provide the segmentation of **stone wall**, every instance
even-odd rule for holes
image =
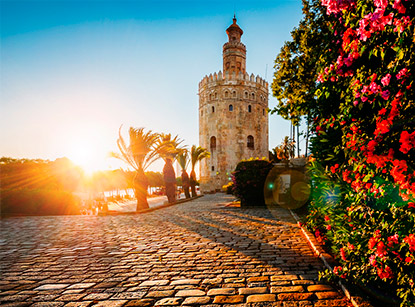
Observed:
[[[212,158],[203,160],[200,166],[201,179],[201,191],[206,192],[216,191],[229,182],[230,175],[239,161],[253,157],[268,157],[268,83],[258,76],[239,73],[239,75],[219,72],[205,77],[199,84],[199,140],[200,146],[207,148]],[[217,142],[211,141],[213,136]]]

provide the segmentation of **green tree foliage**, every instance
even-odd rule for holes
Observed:
[[[273,109],[272,113],[276,112],[284,118],[292,121],[294,125],[298,125],[302,116],[309,114],[310,105],[315,105],[316,100],[315,96],[317,73],[318,68],[317,63],[327,47],[325,36],[329,33],[325,19],[326,17],[321,13],[319,1],[313,0],[311,1],[303,0],[303,12],[304,16],[298,27],[291,32],[292,40],[285,43],[275,61],[275,69],[274,78],[271,86],[273,94],[278,99],[278,106]]]
[[[184,149],[179,145],[183,142],[176,136],[172,138],[171,134],[160,134],[157,146],[158,155],[164,160],[165,164],[163,168],[163,173],[166,191],[167,198],[169,203],[175,202],[176,198],[176,175],[174,170],[173,163],[177,155]]]
[[[147,197],[148,180],[145,175],[145,171],[153,162],[159,158],[159,155],[157,143],[159,139],[159,134],[151,131],[145,132],[143,128],[137,128],[129,127],[129,143],[126,142],[121,134],[121,126],[119,132],[119,136],[117,143],[121,154],[116,153],[112,153],[112,156],[121,160],[128,164],[134,169],[135,173],[133,181],[133,187],[137,201],[137,205],[136,209],[137,211],[149,208]]]
[[[210,158],[210,154],[206,149],[199,146],[193,145],[191,149],[190,158],[191,156],[191,165],[192,167],[190,175],[190,181],[192,197],[196,197],[197,195],[196,191],[196,187],[197,179],[196,178],[195,167],[197,163],[198,162],[206,158]]]

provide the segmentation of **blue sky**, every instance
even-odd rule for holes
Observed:
[[[65,156],[97,168],[117,168],[117,162],[106,157],[108,152],[117,150],[116,141],[121,124],[125,132],[131,126],[179,135],[187,145],[198,144],[198,83],[204,76],[222,70],[222,46],[227,40],[225,30],[231,24],[234,11],[244,34],[241,41],[247,46],[247,72],[257,74],[272,83],[273,63],[283,43],[290,38],[290,32],[301,19],[301,0],[247,1],[35,1],[1,1],[1,47],[0,95],[2,119],[0,123],[0,156],[52,159]],[[275,147],[289,131],[289,124],[276,115],[270,115],[270,147]],[[270,108],[277,103],[270,95]],[[160,164],[156,164],[152,170],[161,170]]]

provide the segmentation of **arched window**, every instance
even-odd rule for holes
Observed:
[[[254,137],[251,135],[249,135],[247,139],[247,147],[251,149],[254,149]]]
[[[255,100],[255,93],[252,93],[251,96],[252,100]]]
[[[233,106],[231,103],[229,106],[229,111],[233,112],[231,111],[233,111]]]
[[[210,139],[210,150],[212,151],[216,149],[216,137],[214,136],[213,135]]]
[[[215,91],[215,95],[214,93],[215,96],[215,99],[217,99],[217,93]]]
[[[245,99],[248,99],[248,94],[249,96],[248,92],[245,92],[244,95]]]
[[[265,109],[263,109],[263,115],[265,115]]]
[[[209,94],[209,100],[212,100],[212,94]]]
[[[248,112],[250,112],[251,114],[252,110],[252,106],[250,105],[248,105]]]
[[[229,94],[229,92],[227,91],[225,91],[224,96],[226,98],[228,98]]]
[[[213,167],[212,165],[211,170],[214,171],[215,169],[214,165]]]
[[[213,105],[212,107],[212,113],[216,112],[215,111],[215,107]]]
[[[235,98],[237,97],[237,95],[236,91],[233,91],[232,93],[232,97]]]

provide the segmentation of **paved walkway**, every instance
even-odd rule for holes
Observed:
[[[32,217],[8,218],[0,220],[0,305],[11,306],[161,306],[171,305],[308,307],[313,306],[349,306],[343,295],[330,287],[317,282],[318,271],[323,268],[322,263],[313,254],[288,211],[281,209],[270,210],[264,209],[249,210],[225,206],[233,198],[220,194],[203,197],[193,201],[139,215]]]

